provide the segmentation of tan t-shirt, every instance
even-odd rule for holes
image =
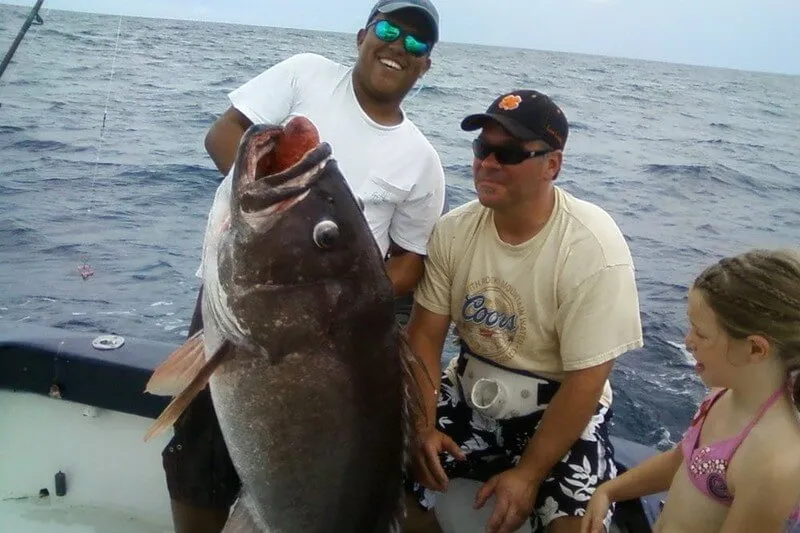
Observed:
[[[450,315],[461,338],[472,352],[507,367],[529,371],[561,382],[565,371],[582,369],[600,364],[643,345],[638,296],[632,259],[627,243],[613,219],[600,206],[578,199],[556,186],[555,209],[544,227],[533,239],[518,245],[510,245],[500,240],[493,222],[492,212],[475,200],[450,211],[438,221],[430,238],[424,276],[415,293],[415,301],[434,313]],[[610,406],[612,399],[611,385],[607,382],[600,402]]]

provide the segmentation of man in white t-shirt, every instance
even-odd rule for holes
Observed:
[[[473,143],[473,176],[478,198],[445,214],[436,224],[429,243],[424,276],[417,289],[408,331],[412,348],[422,358],[436,388],[423,390],[428,417],[418,422],[419,446],[413,453],[414,479],[409,488],[425,510],[431,507],[436,491],[446,490],[448,478],[465,477],[484,482],[475,497],[479,507],[495,495],[488,532],[511,533],[529,519],[535,532],[579,532],[584,510],[597,484],[617,475],[608,430],[613,395],[608,379],[616,357],[643,344],[634,266],[625,238],[612,218],[600,207],[575,197],[553,183],[560,171],[569,124],[563,112],[549,97],[537,91],[519,90],[500,95],[485,112],[463,119],[463,130],[482,130]],[[441,351],[451,320],[458,335],[461,351],[440,376]]]
[[[225,178],[217,190],[206,228],[216,227],[215,220],[224,209],[216,209],[230,200],[233,161],[241,135],[253,123],[285,123],[298,114],[309,118],[318,130],[322,141],[328,141],[342,173],[357,196],[363,201],[364,213],[381,252],[385,255],[387,272],[398,298],[409,297],[421,276],[429,235],[444,206],[444,172],[437,152],[400,107],[404,97],[431,65],[430,53],[439,36],[438,13],[429,0],[381,0],[371,9],[366,26],[357,33],[358,56],[354,67],[345,66],[314,53],[300,53],[278,63],[230,93],[231,107],[211,126],[205,141],[206,150]],[[206,387],[175,424],[175,436],[164,449],[163,460],[177,533],[220,532],[241,484],[232,465]],[[190,335],[202,326],[198,303],[190,328]],[[196,274],[202,279],[204,267],[202,263]]]

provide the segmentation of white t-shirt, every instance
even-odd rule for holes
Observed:
[[[445,178],[439,155],[427,139],[404,113],[402,122],[394,126],[383,126],[372,120],[359,105],[353,89],[352,69],[315,54],[303,53],[291,57],[273,66],[230,93],[229,98],[232,104],[254,123],[286,124],[295,115],[305,116],[317,127],[321,140],[329,143],[341,171],[354,193],[362,199],[365,205],[364,213],[374,237],[383,255],[387,253],[391,239],[404,249],[423,255],[427,253],[427,243],[434,224],[442,213],[445,196]],[[233,167],[217,190],[209,217],[205,240],[210,228],[217,226],[215,219],[228,209]],[[202,261],[196,275],[202,278]]]
[[[424,276],[415,293],[415,301],[432,312],[450,316],[461,338],[472,352],[506,367],[528,371],[561,382],[565,372],[595,366],[643,345],[638,296],[633,262],[626,241],[613,219],[600,206],[578,199],[556,186],[556,200],[553,213],[541,231],[531,239],[518,245],[510,245],[499,239],[491,211],[476,200],[452,210],[441,218],[435,227],[429,245]],[[601,402],[610,406],[612,399],[610,384],[606,382]]]

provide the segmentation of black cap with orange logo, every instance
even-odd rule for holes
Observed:
[[[461,128],[467,132],[481,128],[489,121],[494,121],[504,128],[508,133],[518,140],[523,141],[542,140],[556,150],[562,150],[566,143],[569,129],[567,119],[563,112],[546,94],[533,90],[518,90],[501,95],[489,106],[486,112],[467,116],[461,123]]]

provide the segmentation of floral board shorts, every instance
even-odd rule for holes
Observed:
[[[533,394],[541,408],[530,414],[497,420],[471,408],[464,399],[460,382],[466,364],[463,352],[456,364],[456,380],[447,371],[443,374],[436,416],[436,428],[449,436],[466,453],[466,461],[460,461],[445,453],[439,456],[448,478],[464,478],[485,482],[491,477],[515,466],[540,422],[545,408],[557,391],[560,383],[535,376],[539,394]],[[553,520],[562,517],[582,517],[590,499],[598,485],[617,476],[617,469],[613,459],[613,446],[609,438],[608,425],[612,417],[612,409],[599,404],[590,422],[573,446],[555,466],[540,486],[531,520],[532,531],[543,533]],[[436,492],[409,480],[407,485],[423,508],[430,509],[434,507]],[[610,526],[613,507],[605,518],[606,531]]]

